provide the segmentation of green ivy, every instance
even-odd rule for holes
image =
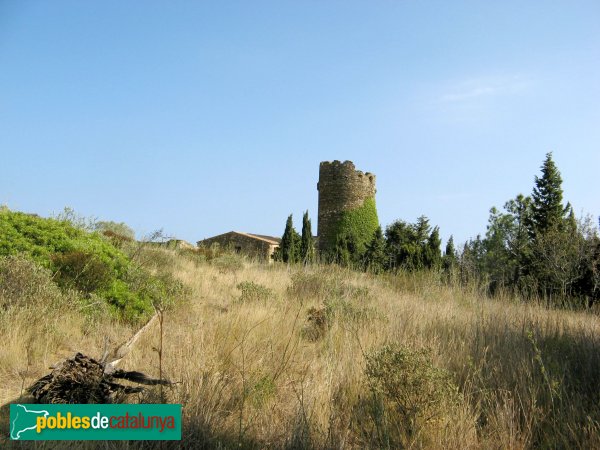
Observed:
[[[360,207],[344,212],[338,225],[336,232],[336,237],[349,237],[355,245],[357,254],[362,254],[366,246],[372,239],[376,230],[379,226],[376,204],[374,198],[367,198]]]

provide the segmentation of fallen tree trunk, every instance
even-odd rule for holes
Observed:
[[[158,316],[155,315],[127,341],[112,352],[105,350],[103,357],[98,361],[81,353],[77,353],[72,357],[64,360],[54,366],[52,372],[33,383],[27,390],[35,399],[39,403],[118,403],[123,401],[126,395],[141,392],[145,389],[139,386],[127,386],[118,383],[114,380],[127,380],[138,384],[149,385],[172,385],[170,381],[162,379],[153,379],[140,372],[117,369],[116,365],[129,353],[138,339],[151,325]]]

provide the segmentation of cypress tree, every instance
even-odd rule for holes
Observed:
[[[541,178],[537,176],[535,178],[535,184],[532,196],[532,226],[532,235],[542,234],[554,227],[561,227],[565,212],[562,202],[563,198],[562,183],[562,179],[559,171],[552,159],[552,153],[547,153],[546,158],[541,168],[542,174]]]
[[[304,264],[308,264],[313,262],[315,253],[314,249],[314,245],[311,226],[311,222],[308,215],[308,211],[306,211],[303,216],[303,221],[301,241],[300,254],[300,259]]]
[[[285,229],[280,244],[278,259],[286,263],[292,264],[298,261],[299,253],[300,236],[293,227],[293,223],[292,214],[290,214],[287,219]]]

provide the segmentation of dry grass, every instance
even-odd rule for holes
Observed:
[[[331,267],[291,268],[244,262],[244,267],[229,271],[185,257],[172,257],[170,270],[194,292],[190,300],[165,313],[163,372],[171,379],[182,382],[166,393],[170,402],[184,404],[183,446],[197,448],[461,448],[600,448],[600,352],[598,316],[589,313],[549,310],[537,305],[524,305],[512,298],[486,299],[478,291],[443,285],[435,274],[402,275],[395,277],[375,277]],[[24,367],[30,382],[61,354],[77,350],[99,356],[105,333],[117,342],[133,330],[113,323],[85,320],[78,311],[44,312],[46,319],[31,320],[29,309],[0,313],[0,339],[6,344],[0,352],[2,401],[12,400],[20,391]],[[397,402],[376,396],[365,374],[367,356],[391,342],[415,350],[427,349],[432,366],[448,371],[457,395],[444,400],[444,413],[411,425],[394,421]],[[124,368],[141,369],[152,376],[158,376],[157,329],[143,338],[124,362]],[[269,295],[257,301],[240,301],[242,281],[268,288]],[[306,315],[311,308],[322,311],[327,323],[316,338],[306,338],[311,324]],[[102,443],[103,448],[138,447],[144,444]],[[137,401],[153,401],[158,395],[151,392]],[[36,355],[27,364],[27,348]],[[163,443],[166,448],[177,447],[181,443]]]

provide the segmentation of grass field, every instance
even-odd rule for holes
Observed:
[[[162,392],[168,402],[183,403],[184,421],[182,443],[162,443],[162,448],[365,448],[600,448],[600,325],[596,313],[546,309],[541,305],[525,304],[509,296],[490,299],[476,289],[441,281],[439,273],[426,273],[374,276],[328,266],[292,267],[226,260],[207,262],[173,250],[149,249],[154,271],[168,271],[190,288],[191,295],[165,312],[162,369],[166,377],[178,383]],[[0,311],[0,396],[3,404],[15,399],[55,361],[77,351],[100,357],[106,335],[116,345],[135,332],[134,327],[72,306],[67,297],[40,290],[37,302],[8,306]],[[156,325],[139,342],[121,366],[159,376],[159,359],[156,351],[161,333]],[[72,443],[73,448],[139,448],[151,443]],[[130,398],[132,402],[158,402],[161,394],[158,389]],[[67,442],[45,442],[38,448],[66,448]],[[6,407],[1,431],[6,440]]]

